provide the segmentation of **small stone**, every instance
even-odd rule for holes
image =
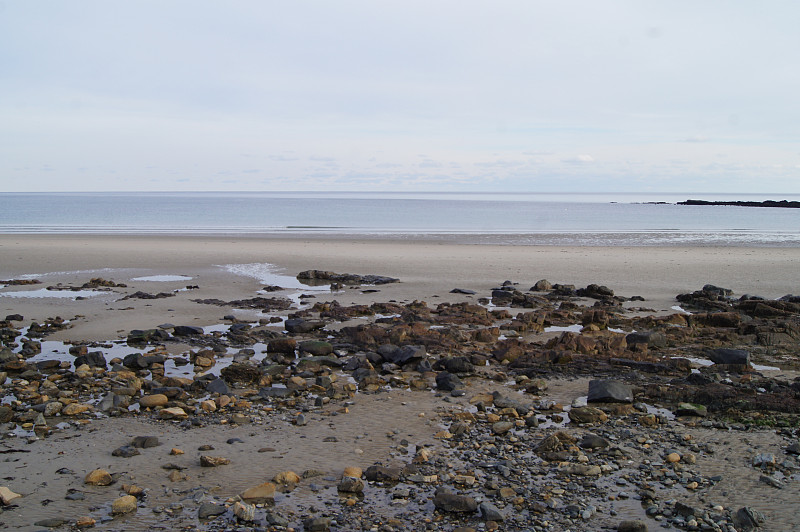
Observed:
[[[200,455],[200,465],[203,467],[215,467],[223,465],[231,464],[231,460],[223,457],[216,457],[204,455]]]
[[[172,455],[182,455],[186,453],[182,450],[177,448],[172,448],[169,454]]]
[[[106,486],[112,484],[113,480],[111,474],[107,471],[103,469],[95,469],[87,474],[84,480],[84,483],[90,485]]]
[[[340,482],[338,486],[338,491],[348,493],[362,493],[364,489],[365,485],[364,481],[359,478],[349,477],[345,476]]]
[[[360,478],[362,476],[363,472],[361,468],[356,466],[351,466],[345,468],[343,472],[343,476],[346,477]]]
[[[272,479],[274,483],[285,485],[292,485],[296,484],[300,482],[301,478],[298,474],[292,471],[285,471],[280,473],[279,473]]]
[[[186,481],[188,478],[188,476],[178,470],[172,470],[168,476],[168,478],[171,482],[175,482]]]
[[[118,457],[129,458],[140,454],[140,451],[135,447],[131,445],[127,445],[118,448],[112,451],[112,456]]]
[[[130,495],[126,495],[117,499],[112,503],[112,507],[111,511],[112,515],[117,515],[129,513],[135,511],[137,507],[137,500],[135,496]]]
[[[66,523],[66,520],[63,518],[57,517],[55,518],[49,518],[40,520],[35,522],[34,526],[49,528],[55,528],[60,527]]]
[[[666,457],[666,461],[670,463],[675,463],[680,462],[681,458],[680,454],[673,452],[674,453],[669,453]]]
[[[96,523],[95,519],[89,516],[81,516],[76,521],[75,526],[80,529],[93,527]]]
[[[246,522],[250,522],[255,520],[255,506],[245,503],[240,502],[236,502],[233,506],[233,512],[236,517],[241,520]]]
[[[168,408],[165,408],[159,411],[159,418],[167,420],[174,419],[184,419],[188,418],[188,414],[180,407],[172,407]]]
[[[23,496],[12,491],[8,487],[2,486],[4,487],[0,487],[0,501],[4,505],[8,505],[14,500]]]

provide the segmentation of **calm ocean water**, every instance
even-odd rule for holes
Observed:
[[[800,195],[767,196],[749,195],[681,195],[461,193],[359,193],[355,192],[293,193],[238,192],[220,193],[6,193],[0,194],[0,233],[95,234],[181,234],[298,236],[303,235],[442,240],[513,245],[677,245],[800,246],[800,209],[717,206],[681,206],[674,203],[687,199],[722,200],[800,200]]]

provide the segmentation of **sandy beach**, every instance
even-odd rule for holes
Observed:
[[[507,281],[524,294],[539,280],[582,287],[604,285],[620,298],[615,308],[601,307],[624,322],[629,335],[635,316],[664,317],[684,313],[675,297],[711,284],[733,290],[732,302],[747,293],[774,300],[799,291],[799,248],[607,247],[501,246],[371,239],[156,236],[0,235],[0,280],[36,279],[42,283],[0,288],[0,313],[24,317],[5,324],[19,328],[59,316],[69,323],[41,338],[43,353],[8,370],[3,392],[11,417],[4,424],[2,485],[20,495],[0,512],[0,529],[69,529],[84,517],[103,530],[185,529],[348,530],[492,530],[613,530],[625,522],[696,530],[719,514],[720,530],[735,530],[731,516],[741,507],[752,507],[768,515],[762,530],[798,530],[792,508],[799,493],[795,459],[782,450],[796,438],[797,423],[781,430],[720,428],[694,420],[679,424],[671,414],[655,427],[645,425],[633,409],[584,426],[562,423],[570,404],[585,395],[592,370],[523,371],[491,358],[492,346],[476,343],[469,335],[482,328],[475,315],[431,328],[459,327],[465,350],[427,345],[431,363],[462,354],[491,360],[463,377],[467,393],[451,395],[437,384],[433,370],[420,375],[404,364],[375,365],[381,387],[366,392],[365,381],[347,395],[342,383],[358,381],[340,368],[328,402],[318,403],[306,387],[289,401],[259,399],[259,386],[232,383],[229,394],[198,392],[189,379],[167,405],[140,409],[136,401],[153,393],[161,364],[139,372],[88,374],[99,382],[62,394],[35,383],[55,374],[71,376],[75,367],[37,368],[49,348],[121,342],[133,331],[168,325],[206,327],[205,343],[233,341],[209,331],[235,321],[252,324],[271,315],[285,316],[334,300],[344,307],[390,303],[406,309],[423,300],[431,309],[442,304],[479,303],[492,310],[492,290]],[[556,464],[602,464],[602,477],[574,477],[571,486],[584,488],[592,505],[572,503],[570,482],[548,480],[550,473],[538,460],[527,477],[504,473],[485,464],[513,463],[560,428],[578,439],[595,432],[623,448],[624,458],[570,447]],[[423,448],[442,459],[417,459],[418,472],[406,472],[401,484],[370,480],[359,494],[336,494],[344,467],[411,463]],[[269,505],[257,505],[255,521],[233,515],[238,494],[287,470],[310,473],[294,490],[280,489]],[[371,286],[303,287],[294,276],[305,270],[388,276],[400,282]],[[54,393],[67,405],[74,399],[90,408],[79,416],[59,415],[48,420],[49,433],[33,435],[34,405],[53,401]],[[669,378],[629,369],[612,370],[604,357],[598,374],[637,384],[643,402],[654,400],[649,384],[665,385]],[[364,360],[364,352],[339,330],[380,318],[375,315],[326,325],[336,356]],[[130,387],[136,373],[140,388],[130,398],[136,409],[103,415],[96,401],[115,387]],[[439,487],[467,494],[492,505],[476,512],[441,509],[432,494]],[[243,301],[257,296],[289,298],[292,309],[273,312],[202,303],[197,300]],[[686,334],[676,348],[741,347],[745,333],[722,342],[703,326],[700,333]],[[140,435],[158,435],[161,445],[126,459],[110,453]],[[475,410],[476,397],[494,393],[522,398],[531,409],[491,407]],[[112,517],[111,504],[133,484],[144,489],[135,512]],[[629,347],[612,355],[650,362],[669,359],[675,352]],[[158,353],[195,360],[203,343],[169,342]],[[85,486],[84,475],[100,467],[115,475],[112,486]],[[596,301],[575,297],[577,311],[562,303],[564,319],[579,319]],[[306,373],[291,368],[272,385],[298,378],[313,383],[329,371]],[[230,465],[202,469],[196,462],[203,453],[230,458]],[[223,518],[197,520],[198,504],[220,506]],[[96,277],[117,285],[83,290],[70,297],[67,287],[79,287]],[[188,419],[161,420],[161,409],[178,405],[188,411]],[[768,373],[771,382],[793,380],[796,363]],[[202,410],[201,401],[220,401],[220,394],[235,398],[228,409]],[[510,308],[506,319],[494,318],[503,343],[511,317],[525,310]],[[675,500],[685,501],[698,512],[676,520]],[[779,466],[752,467],[753,455],[768,453]],[[694,457],[681,468],[665,460],[670,451]],[[541,343],[562,333],[529,332],[519,337]],[[536,372],[551,385],[534,394],[529,384]],[[170,463],[188,477],[177,482],[167,476]],[[759,481],[759,472],[773,475],[781,490]],[[657,502],[645,504],[640,492],[659,492]],[[265,334],[286,335],[279,319]],[[459,421],[467,424],[466,435],[452,436]],[[19,352],[22,336],[3,340]],[[159,299],[131,297],[137,293],[170,295]],[[509,419],[514,431],[506,433],[496,427]],[[80,500],[65,500],[65,493],[82,492]],[[326,340],[313,332],[296,338]],[[499,507],[505,518],[485,516]],[[308,311],[303,319],[318,319],[318,311]],[[142,353],[158,348],[156,342],[140,348]],[[210,445],[214,451],[198,452],[200,444]],[[756,345],[753,356],[770,354]],[[255,347],[256,358],[271,356]],[[793,349],[780,351],[788,362]],[[263,291],[270,284],[284,290]],[[552,320],[559,308],[548,307]],[[186,453],[169,455],[171,447]]]
[[[164,291],[197,284],[199,289],[169,300],[114,305],[103,299],[85,301],[0,298],[1,309],[42,321],[58,309],[65,319],[76,313],[86,317],[69,330],[75,340],[104,340],[110,332],[149,327],[183,318],[202,326],[218,323],[221,316],[215,309],[193,304],[189,299],[214,298],[233,300],[254,292],[265,284],[255,277],[231,274],[224,265],[272,264],[276,275],[293,277],[299,272],[311,269],[398,277],[401,283],[383,286],[378,293],[365,294],[351,290],[340,293],[314,293],[317,299],[361,304],[375,300],[424,300],[434,302],[464,299],[448,293],[455,287],[486,293],[508,279],[526,289],[540,279],[580,286],[596,283],[605,285],[624,296],[644,296],[649,308],[669,312],[677,294],[697,290],[708,282],[731,289],[737,294],[754,294],[772,299],[800,291],[797,274],[800,269],[800,248],[608,247],[528,247],[469,245],[370,240],[283,239],[216,237],[154,236],[0,235],[0,280],[28,276],[40,277],[44,284],[81,284],[92,277],[101,277],[147,291]],[[180,275],[191,277],[191,281],[136,283],[129,279],[154,275]],[[109,312],[127,307],[124,313]]]

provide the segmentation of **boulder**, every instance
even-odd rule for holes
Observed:
[[[589,384],[588,397],[587,401],[591,403],[596,402],[609,403],[607,402],[633,403],[633,392],[631,387],[619,381],[607,379],[609,380],[591,380]]]
[[[716,364],[747,365],[750,363],[750,354],[747,350],[740,349],[720,348],[712,350],[708,353],[708,358]]]

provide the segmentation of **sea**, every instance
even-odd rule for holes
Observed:
[[[800,194],[769,195],[751,194],[618,194],[483,192],[140,192],[0,193],[0,234],[211,235],[429,240],[476,244],[586,246],[721,246],[800,247],[800,209],[729,206],[690,206],[676,203],[689,199],[712,201],[753,201],[776,200],[800,201]]]

